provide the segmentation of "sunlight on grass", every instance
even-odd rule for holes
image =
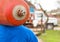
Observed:
[[[60,42],[60,31],[48,30],[48,32],[47,30],[45,34],[40,36],[39,38],[40,38],[45,42]]]

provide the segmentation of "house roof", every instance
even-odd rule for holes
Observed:
[[[29,1],[25,0],[26,3],[31,7],[35,8],[35,6]]]

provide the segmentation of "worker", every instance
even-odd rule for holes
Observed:
[[[0,42],[38,42],[37,38],[34,33],[30,30],[29,31],[28,27],[22,26],[24,25],[16,26],[12,26],[0,25]]]

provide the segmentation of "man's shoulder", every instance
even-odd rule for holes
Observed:
[[[19,29],[29,36],[34,36],[32,35],[36,36],[32,30],[29,30],[31,29],[23,25],[20,26],[21,29]]]
[[[29,32],[33,32],[30,30],[31,29],[23,25],[19,26],[19,27],[22,31]]]
[[[34,31],[31,31],[28,27],[24,26],[21,26],[22,30],[26,33],[28,37],[30,42],[38,42],[36,35],[32,32]]]

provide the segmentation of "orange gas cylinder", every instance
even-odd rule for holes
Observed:
[[[28,19],[29,15],[29,7],[25,1],[23,0],[0,0],[0,24],[4,25],[17,26],[22,24]]]

